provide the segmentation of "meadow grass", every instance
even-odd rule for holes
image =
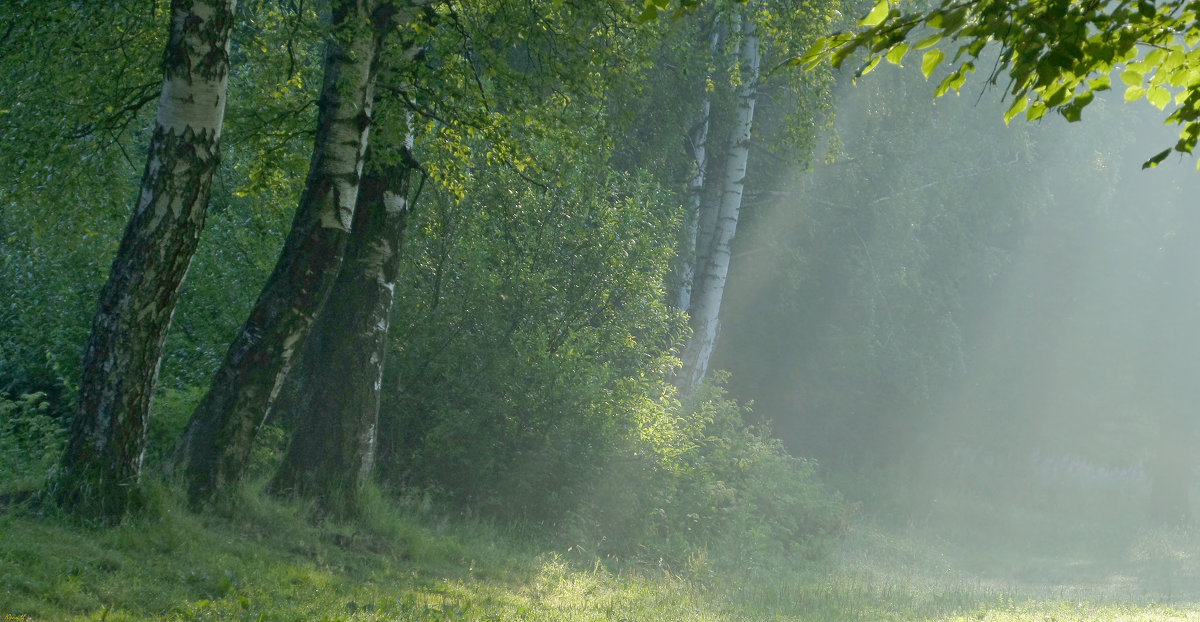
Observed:
[[[355,521],[321,521],[303,504],[279,502],[248,486],[229,505],[237,510],[198,515],[186,511],[172,489],[156,488],[149,509],[113,528],[82,526],[54,513],[13,506],[0,512],[0,620],[348,620],[598,621],[889,620],[1006,621],[1029,620],[1200,620],[1194,553],[1200,540],[1184,529],[1157,529],[1064,519],[1020,504],[985,504],[977,494],[942,499],[931,512],[858,512],[850,535],[819,561],[780,557],[737,565],[697,555],[681,570],[648,563],[612,562],[549,546],[551,539],[523,535],[479,521],[446,518],[412,504],[401,506],[377,497],[367,501]]]

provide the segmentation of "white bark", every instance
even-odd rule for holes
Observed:
[[[165,337],[202,228],[219,155],[218,147],[225,104],[234,0],[173,2],[163,67],[163,85],[139,195],[99,300],[98,308],[84,353],[77,408],[58,481],[57,497],[63,506],[78,513],[99,515],[110,520],[121,516],[139,479],[147,440],[148,417]]]
[[[756,25],[751,17],[742,18],[742,38],[739,51],[741,74],[741,83],[737,91],[737,110],[729,138],[718,211],[714,212],[711,240],[698,250],[698,272],[690,306],[690,324],[693,331],[682,356],[683,367],[677,378],[677,385],[684,394],[694,389],[705,377],[718,332],[720,308],[731,257],[730,246],[735,234],[742,201],[756,101],[760,57]],[[701,228],[703,234],[704,219],[702,213]]]
[[[168,72],[164,79],[157,115],[157,124],[180,134],[188,127],[198,133],[212,132],[213,139],[219,139],[223,122],[228,75],[226,70],[215,72],[203,65],[210,62],[206,57],[188,58],[187,72]],[[203,50],[212,43],[204,39],[212,34],[193,27],[188,27],[185,21],[198,19],[203,22],[233,14],[236,7],[236,0],[230,0],[226,6],[219,7],[201,2],[192,4],[190,14],[183,11],[174,11],[172,17],[172,32],[183,33],[185,48],[191,50]],[[227,38],[222,44],[224,55],[228,55],[229,42]]]
[[[707,85],[711,78],[711,74],[706,74],[705,89],[700,106],[700,115],[697,123],[688,134],[689,144],[692,150],[695,166],[692,178],[689,183],[689,215],[685,226],[683,250],[679,277],[680,281],[673,305],[683,311],[688,311],[691,303],[691,296],[695,278],[698,242],[700,227],[703,204],[705,178],[707,167],[707,139],[710,125],[711,99],[707,92]],[[710,43],[710,53],[715,55],[720,45],[720,29],[714,25]],[[706,229],[710,238],[711,226]],[[711,219],[704,219],[706,223]]]
[[[301,368],[297,370],[300,391],[293,407],[297,422],[296,432],[271,488],[279,494],[310,496],[334,512],[354,506],[355,495],[369,480],[374,465],[383,368],[387,351],[387,339],[404,230],[411,205],[407,197],[412,170],[407,163],[382,170],[369,170],[361,184],[352,232],[344,263],[327,302],[306,344]]]
[[[313,155],[306,185],[288,236],[275,267],[236,340],[231,344],[207,394],[194,412],[181,441],[178,461],[184,468],[190,502],[197,506],[210,499],[218,490],[240,478],[249,459],[255,436],[274,404],[283,382],[336,279],[350,232],[369,131],[377,60],[392,22],[376,0],[338,0],[331,3],[331,35],[326,52]]]

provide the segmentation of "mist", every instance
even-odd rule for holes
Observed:
[[[1200,620],[1200,508],[1195,453],[1200,354],[1200,173],[1190,152],[1200,134],[1200,32],[1193,4],[1170,2],[905,3],[759,0],[754,1],[204,2],[14,2],[0,19],[0,472],[0,619],[571,620]]]
[[[1191,159],[1169,158],[1157,168],[1142,170],[1142,163],[1178,138],[1152,107],[1100,96],[1076,124],[1051,115],[1032,124],[1019,117],[1005,127],[1003,89],[970,82],[961,95],[932,100],[932,88],[914,68],[889,68],[853,84],[848,71],[841,74],[834,98],[835,120],[820,139],[821,149],[777,202],[749,217],[738,250],[719,364],[733,370],[733,394],[748,401],[798,455],[814,456],[865,513],[920,540],[926,553],[912,564],[946,568],[946,577],[1084,595],[1116,592],[1131,597],[1178,597],[1197,583],[1194,542],[1170,530],[1194,516],[1191,474],[1200,333],[1193,323],[1200,301],[1200,255],[1191,241],[1200,227],[1200,178]]]

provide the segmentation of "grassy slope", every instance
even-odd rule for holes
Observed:
[[[676,620],[1199,620],[1200,609],[1170,590],[1171,576],[1192,579],[1185,550],[1197,542],[1176,536],[1156,566],[1135,568],[1129,580],[1167,590],[1157,594],[1134,587],[1106,601],[1106,590],[1073,589],[1054,577],[1070,565],[1055,547],[1044,551],[1057,560],[1042,567],[1020,547],[1004,553],[985,529],[974,544],[961,539],[950,547],[948,527],[932,514],[924,524],[889,525],[861,516],[856,531],[827,563],[707,573],[712,567],[696,559],[691,581],[652,567],[605,568],[604,564],[571,557],[576,553],[541,550],[530,542],[478,524],[452,523],[376,503],[357,524],[309,524],[303,508],[264,501],[252,493],[243,495],[236,518],[191,515],[165,493],[144,516],[112,529],[84,528],[52,516],[35,517],[17,510],[0,515],[0,620],[477,620],[481,621]],[[1077,578],[1094,582],[1106,574],[1080,567]],[[975,562],[987,564],[988,572],[970,570]],[[994,514],[976,520],[1008,523]],[[967,509],[957,508],[955,525]],[[1154,604],[1166,598],[1175,605]]]
[[[236,518],[191,515],[168,499],[147,515],[115,528],[84,528],[55,517],[34,517],[14,510],[0,516],[0,620],[24,616],[36,620],[522,620],[713,620],[738,618],[719,613],[724,607],[689,583],[658,572],[612,574],[597,566],[585,570],[568,564],[561,555],[538,550],[526,542],[481,525],[439,523],[431,518],[405,518],[382,507],[357,524],[326,523],[314,526],[302,519],[303,509],[245,497]]]

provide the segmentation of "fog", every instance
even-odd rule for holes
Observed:
[[[909,530],[929,556],[911,561],[956,577],[1063,592],[1151,598],[1183,595],[1196,583],[1195,542],[1174,529],[1194,517],[1190,488],[1200,353],[1200,251],[1192,241],[1200,230],[1200,177],[1193,159],[1170,156],[1158,168],[1142,171],[1142,162],[1175,143],[1177,127],[1162,125],[1165,114],[1143,103],[1127,104],[1110,92],[1085,109],[1082,122],[1070,124],[1053,114],[1037,122],[1003,122],[1004,86],[985,88],[981,79],[936,102],[916,68],[887,67],[853,84],[844,74],[834,95],[835,122],[823,134],[820,153],[777,202],[750,214],[740,236],[718,364],[732,370],[734,394],[755,400],[755,411],[800,455],[816,457],[868,516]]]

